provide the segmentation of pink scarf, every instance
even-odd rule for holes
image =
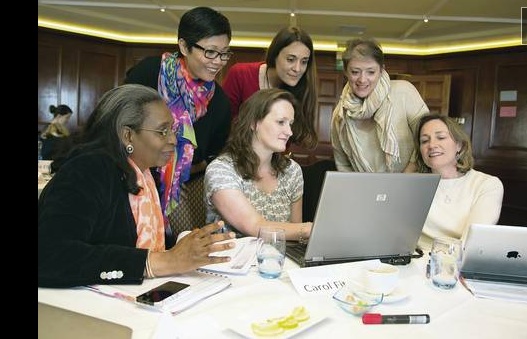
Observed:
[[[137,236],[136,247],[156,251],[165,251],[165,231],[159,198],[156,187],[155,182],[149,169],[143,172],[138,167],[131,158],[128,158],[128,162],[134,169],[136,173],[138,185],[143,189],[136,195],[129,193],[129,200],[137,229]]]

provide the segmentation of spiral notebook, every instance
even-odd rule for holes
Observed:
[[[231,257],[231,261],[222,263],[206,265],[198,269],[200,271],[223,274],[242,275],[247,275],[251,267],[256,264],[256,260],[257,238],[255,237],[248,236],[246,237],[233,239],[222,241],[225,242],[234,242],[236,246],[234,248],[210,254],[213,256],[226,256]],[[178,241],[183,237],[190,233],[190,231],[184,231],[179,234],[177,241]]]

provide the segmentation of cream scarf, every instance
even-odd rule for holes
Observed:
[[[400,162],[399,148],[397,139],[392,122],[393,108],[389,94],[390,90],[390,79],[388,73],[383,69],[381,76],[375,88],[371,94],[364,99],[359,98],[354,95],[348,82],[344,87],[341,98],[337,107],[341,120],[345,122],[340,126],[340,135],[346,133],[351,149],[352,155],[355,160],[360,172],[374,172],[367,160],[363,155],[362,144],[357,135],[356,127],[354,120],[374,119],[376,126],[376,131],[382,150],[385,154],[386,164],[389,171],[392,172],[394,163]]]

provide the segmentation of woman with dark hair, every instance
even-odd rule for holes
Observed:
[[[51,105],[49,107],[49,111],[54,116],[52,120],[40,137],[42,144],[41,155],[43,160],[54,160],[56,154],[57,154],[60,147],[60,143],[66,138],[70,136],[70,133],[67,126],[69,120],[73,113],[73,112],[69,106],[62,104],[57,106]]]
[[[315,126],[316,105],[317,97],[316,70],[313,42],[307,32],[297,27],[288,27],[282,29],[276,34],[267,50],[265,61],[246,63],[237,63],[230,68],[222,85],[230,100],[233,120],[237,118],[240,105],[255,92],[261,89],[276,88],[281,88],[293,93],[299,104],[292,127],[293,131],[291,142],[306,148],[312,148],[316,146],[318,141]]]
[[[226,229],[237,232],[241,236],[256,236],[260,226],[277,226],[285,229],[287,240],[304,241],[310,236],[312,222],[302,223],[302,204],[303,182],[302,172],[298,163],[284,155],[287,143],[292,134],[292,126],[295,115],[296,100],[290,92],[279,89],[265,89],[255,93],[242,104],[238,121],[234,126],[224,152],[208,165],[205,175],[205,197],[207,205],[207,220],[226,220]]]
[[[221,150],[225,144],[230,128],[229,101],[219,85],[215,82],[215,78],[232,55],[229,46],[231,38],[231,28],[228,19],[216,10],[206,7],[196,7],[184,13],[178,26],[178,42],[179,52],[165,53],[160,57],[151,57],[144,59],[127,72],[125,83],[139,83],[157,89],[168,105],[179,129],[175,131],[178,141],[174,156],[166,165],[158,168],[160,197],[166,224],[171,223],[176,232],[197,227],[193,219],[181,225],[183,213],[179,204],[187,203],[183,197],[187,195],[202,197],[202,177],[206,166]],[[185,182],[193,187],[182,186]],[[203,206],[203,222],[205,217]]]
[[[502,182],[497,177],[478,171],[473,168],[474,161],[470,139],[457,122],[446,116],[434,114],[423,116],[419,121],[414,139],[416,147],[419,150],[416,161],[418,172],[440,174],[441,178],[418,244],[422,248],[428,250],[431,246],[434,238],[443,237],[464,238],[471,223],[496,224],[500,215],[504,190]]]
[[[234,238],[234,234],[212,234],[224,226],[222,221],[193,231],[168,251],[165,244],[165,230],[159,197],[149,168],[164,165],[172,158],[177,140],[174,129],[178,125],[164,101],[155,90],[141,85],[123,85],[107,92],[103,96],[74,142],[65,160],[56,164],[58,170],[45,187],[38,201],[38,287],[65,287],[95,284],[140,284],[144,278],[172,275],[192,271],[201,266],[229,261],[228,257],[210,256],[211,253],[232,248],[232,242],[216,244],[216,242]]]

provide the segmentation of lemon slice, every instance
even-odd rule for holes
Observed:
[[[258,321],[251,323],[251,328],[254,334],[267,337],[272,336],[276,336],[281,334],[285,331],[294,329],[298,327],[300,323],[309,319],[310,317],[309,311],[303,306],[297,306],[287,315],[280,317],[269,318],[263,321]]]
[[[310,315],[307,309],[303,306],[298,306],[294,308],[291,314],[295,319],[299,322],[307,321],[310,317]]]
[[[278,325],[284,329],[288,330],[291,329],[298,327],[298,322],[295,318],[294,316],[290,315],[283,317],[278,320]]]
[[[280,334],[284,332],[284,328],[282,327],[278,324],[278,320],[274,319],[268,319],[268,320],[260,322],[253,322],[251,325],[252,332],[259,336],[275,336]]]

